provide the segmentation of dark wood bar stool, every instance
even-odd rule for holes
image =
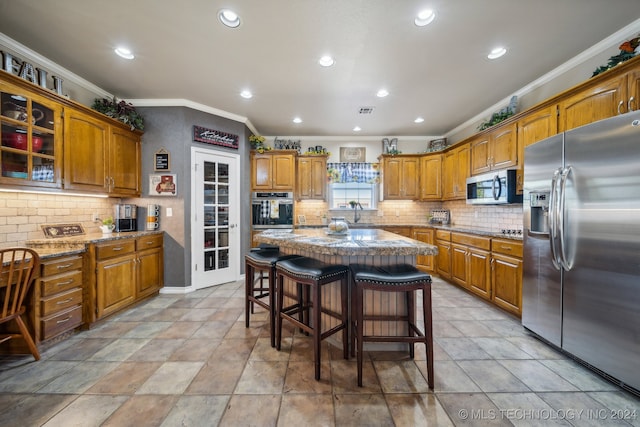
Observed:
[[[298,257],[298,255],[285,255],[280,252],[278,247],[265,245],[260,247],[251,249],[245,256],[245,327],[249,328],[250,318],[250,314],[253,313],[253,304],[257,304],[266,309],[269,313],[269,329],[270,333],[271,347],[275,347],[275,300],[276,288],[275,290],[276,276],[275,269],[276,263],[280,260]],[[267,284],[263,283],[267,277]],[[260,274],[256,277],[256,273]]]
[[[342,265],[331,265],[315,259],[304,257],[299,257],[280,261],[276,263],[277,289],[283,289],[284,283],[284,278],[289,278],[299,286],[303,286],[303,300],[284,308],[284,292],[277,292],[276,319],[276,348],[280,351],[282,334],[282,320],[285,319],[302,330],[312,335],[314,352],[315,376],[316,381],[320,379],[321,362],[321,341],[341,330],[343,331],[343,348],[344,358],[348,360],[348,299],[349,267]],[[326,307],[322,307],[322,290],[323,286],[340,280],[341,313],[337,313]],[[321,322],[322,314],[338,319],[340,323],[326,331],[322,332]],[[304,315],[298,319],[292,316],[300,313]],[[311,308],[311,320],[307,315]]]
[[[351,265],[351,270],[353,283],[352,292],[352,329],[351,334],[352,356],[355,349],[357,356],[357,376],[358,386],[362,387],[363,353],[363,342],[399,342],[408,343],[410,358],[414,358],[414,343],[422,343],[426,344],[428,382],[429,388],[433,391],[434,385],[432,318],[431,295],[431,277],[408,264],[398,264],[400,265],[382,266]],[[363,297],[365,289],[380,292],[405,292],[407,310],[407,314],[365,314],[364,301]],[[406,322],[408,334],[404,336],[364,335],[364,321],[375,321]],[[423,304],[424,332],[420,330],[416,324],[415,291],[422,290]]]

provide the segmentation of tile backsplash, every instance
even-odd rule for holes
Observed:
[[[119,199],[113,199],[93,197],[13,192],[0,192],[0,247],[7,247],[20,245],[28,240],[45,238],[41,226],[47,224],[80,223],[87,233],[99,232],[98,223],[91,220],[94,214],[101,218],[113,215],[113,205],[119,202]]]

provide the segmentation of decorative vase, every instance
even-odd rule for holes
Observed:
[[[103,234],[111,234],[115,227],[115,224],[110,224],[112,225],[102,225],[99,227]]]

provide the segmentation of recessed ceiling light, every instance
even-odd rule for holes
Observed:
[[[418,117],[413,121],[416,123],[420,123],[424,122],[424,118],[420,117]]]
[[[506,53],[506,49],[503,47],[499,47],[495,48],[489,53],[487,57],[490,59],[496,59],[502,56]]]
[[[425,26],[431,23],[435,18],[435,13],[431,10],[427,9],[420,12],[418,14],[414,20],[415,25],[420,27]]]
[[[359,126],[355,126],[353,129],[353,131],[357,132],[361,131],[361,128]]]
[[[377,97],[381,97],[381,98],[385,97],[389,95],[389,92],[385,89],[381,89],[376,93]]]
[[[328,67],[333,65],[335,64],[335,60],[330,56],[328,55],[324,55],[326,56],[322,56],[318,61],[319,64],[324,67]]]
[[[302,119],[299,117],[295,117],[293,120],[293,122],[297,124],[302,123]]]
[[[231,10],[227,9],[223,9],[219,11],[218,16],[219,20],[226,26],[232,28],[237,28],[240,24],[240,18],[236,13]]]
[[[253,94],[248,90],[243,90],[240,94],[240,96],[246,99],[249,99],[253,97]]]
[[[124,47],[119,47],[114,50],[117,55],[123,58],[128,59],[134,59],[134,55],[133,54],[128,48]]]

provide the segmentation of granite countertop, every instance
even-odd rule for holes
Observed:
[[[68,237],[41,239],[34,239],[25,242],[25,246],[34,249],[40,256],[43,259],[59,256],[76,254],[85,252],[88,244],[105,242],[115,240],[135,238],[143,236],[163,233],[163,231],[153,230],[155,231],[145,231],[114,233],[105,234],[101,233],[91,233]]]
[[[372,256],[378,255],[382,256],[399,255],[437,255],[437,247],[428,244],[379,229],[350,229],[345,235],[338,235],[328,234],[327,229],[307,228],[294,230],[278,229],[269,229],[255,236],[256,241],[296,250],[309,251],[319,254],[326,255],[355,256],[363,255]]]

